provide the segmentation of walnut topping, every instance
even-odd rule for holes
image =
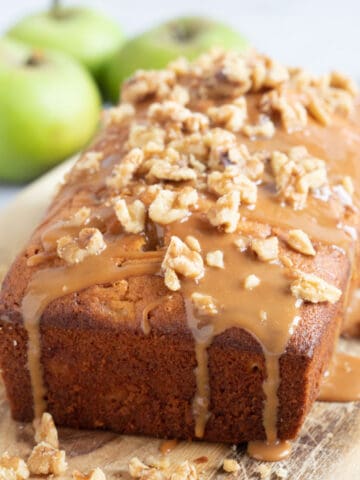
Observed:
[[[175,192],[170,190],[160,190],[155,198],[149,208],[149,215],[150,219],[157,223],[165,225],[181,219],[188,215],[190,206],[195,206],[198,200],[198,195],[196,190],[190,187],[186,187],[179,192]]]
[[[173,122],[179,124],[183,130],[190,133],[201,132],[208,128],[209,122],[208,118],[203,113],[193,112],[177,102],[171,101],[166,101],[162,103],[154,103],[149,107],[148,114],[149,118],[160,123]]]
[[[164,151],[165,145],[165,139],[166,133],[164,129],[153,125],[143,125],[134,123],[131,128],[129,134],[128,140],[126,145],[128,149],[136,148],[140,148],[146,156],[161,153]]]
[[[15,456],[11,456],[5,451],[0,458],[0,480],[25,480],[30,477],[29,470],[25,462],[20,458]]]
[[[156,468],[150,467],[144,463],[140,461],[137,457],[133,457],[130,461],[128,465],[129,473],[132,478],[136,478],[150,480],[162,480],[165,478],[161,471],[157,470]]]
[[[180,239],[176,236],[172,236],[163,261],[162,266],[165,276],[165,285],[171,290],[175,291],[180,289],[180,283],[178,278],[178,274],[185,277],[199,279],[204,275],[204,267],[203,260],[199,252],[193,250]]]
[[[113,198],[113,204],[116,216],[122,226],[127,233],[139,233],[143,231],[145,227],[146,208],[142,201],[137,199],[131,203],[127,203],[125,199],[120,197]]]
[[[121,125],[126,122],[132,119],[135,115],[135,109],[132,104],[128,103],[123,103],[119,105],[105,110],[105,124],[108,126],[117,125]]]
[[[81,171],[87,170],[89,173],[93,173],[97,172],[100,168],[100,163],[103,158],[103,153],[99,152],[91,151],[84,153],[80,158],[75,165],[75,169]]]
[[[120,163],[115,166],[111,175],[111,176],[106,178],[106,185],[112,189],[119,190],[124,187],[127,186],[142,163],[144,158],[144,154],[140,148],[133,148],[121,161]]]
[[[339,300],[342,294],[342,291],[314,274],[310,274],[300,271],[296,271],[295,273],[297,277],[291,284],[291,291],[296,298],[302,299],[312,303],[329,302],[333,304]]]
[[[87,207],[81,207],[80,209],[75,212],[67,222],[66,222],[68,226],[73,226],[78,227],[84,225],[85,225],[89,222],[91,213],[91,209]]]
[[[242,236],[240,236],[233,241],[235,242],[233,242],[237,249],[241,251],[241,252],[245,251],[248,247],[250,242],[250,239],[246,237]]]
[[[185,238],[185,241],[187,245],[188,245],[190,249],[195,251],[197,252],[201,252],[201,246],[198,240],[198,239],[193,236],[190,235]]]
[[[41,442],[34,447],[29,458],[27,463],[29,468],[30,472],[35,475],[51,475],[49,474],[59,475],[65,472],[67,468],[67,464],[65,458],[65,450],[59,450],[53,447],[45,442]]]
[[[82,262],[87,256],[94,255],[99,255],[106,248],[106,244],[100,231],[96,228],[83,228],[80,232],[77,238],[72,237],[68,235],[62,237],[57,240],[57,252],[58,256],[69,264],[74,264]]]
[[[278,258],[279,250],[279,244],[277,236],[273,236],[265,239],[253,239],[251,242],[251,248],[257,255],[260,260],[266,262],[275,260]]]
[[[303,129],[307,124],[307,112],[305,107],[300,101],[287,98],[284,94],[280,94],[277,90],[273,90],[264,95],[261,102],[261,108],[265,113],[278,112],[280,113],[282,123],[288,133]]]
[[[271,158],[271,165],[275,178],[275,183],[281,197],[292,205],[296,209],[301,209],[305,206],[309,193],[327,184],[327,175],[326,166],[324,161],[310,155],[305,147],[293,147],[287,155],[277,151],[273,152]]]
[[[295,229],[289,231],[287,242],[293,249],[305,255],[315,256],[316,252],[308,235],[303,231],[299,229]]]
[[[342,186],[347,193],[352,197],[354,193],[354,185],[351,177],[350,176],[346,176],[342,178],[341,182]]]
[[[240,219],[239,209],[240,203],[240,191],[232,191],[220,197],[212,208],[211,207],[207,214],[209,220],[212,225],[223,228],[226,233],[231,233],[236,231],[239,219]]]
[[[224,268],[224,259],[223,252],[220,250],[216,250],[214,251],[208,252],[206,256],[206,262],[208,266],[219,268]]]
[[[236,460],[234,459],[225,459],[223,462],[223,468],[225,472],[230,473],[235,473],[239,471],[240,467],[240,466]]]
[[[139,70],[123,85],[122,92],[122,100],[133,104],[144,100],[150,97],[154,97],[159,100],[167,98],[171,92],[176,80],[175,74],[170,70],[153,70],[147,71]]]
[[[256,275],[252,274],[249,274],[245,279],[244,284],[244,288],[247,290],[251,290],[256,287],[259,286],[260,282],[260,280]]]
[[[90,470],[87,474],[83,474],[82,472],[75,470],[72,472],[72,476],[73,480],[106,480],[106,477],[103,471],[99,468],[94,468],[96,469]]]
[[[183,181],[192,180],[196,179],[196,171],[192,168],[187,167],[183,167],[175,163],[171,163],[167,160],[159,160],[161,159],[155,161],[150,169],[148,176],[149,177],[153,176],[157,179],[163,180],[176,181],[176,182]]]
[[[275,126],[273,122],[266,116],[261,116],[258,124],[254,125],[246,124],[242,129],[242,133],[248,137],[253,138],[259,137],[270,138],[274,137],[275,131]]]
[[[40,420],[38,419],[34,420],[35,434],[35,439],[36,443],[45,442],[55,448],[59,448],[58,433],[54,422],[52,417],[50,413],[44,412]]]
[[[195,310],[198,315],[216,315],[218,312],[218,307],[215,301],[211,295],[207,295],[195,292],[191,295],[191,299]]]
[[[193,464],[188,461],[184,461],[176,467],[175,471],[171,474],[170,480],[197,480],[198,476],[195,465]]]
[[[255,183],[250,180],[247,176],[240,172],[238,167],[234,165],[226,168],[223,172],[217,171],[211,172],[208,176],[207,182],[208,184],[209,190],[220,195],[224,195],[235,190],[239,191],[240,195],[240,202],[243,202],[247,204],[255,204],[257,199],[257,187]]]
[[[215,125],[224,127],[224,128],[233,132],[239,132],[242,128],[247,117],[247,106],[245,97],[242,96],[235,100],[233,104],[227,104],[217,107],[212,107],[208,109],[207,113],[213,124]]]
[[[352,79],[341,73],[336,71],[335,71],[331,73],[330,78],[330,86],[339,89],[344,90],[351,94],[355,98],[358,94],[358,88],[356,84]]]

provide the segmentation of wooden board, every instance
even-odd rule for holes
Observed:
[[[241,468],[238,474],[230,477],[241,480],[266,479],[275,480],[282,471],[287,473],[287,478],[293,480],[353,480],[360,479],[360,403],[336,404],[329,404],[317,402],[314,406],[303,428],[300,436],[294,444],[292,455],[288,460],[275,464],[267,464],[268,472],[261,477],[260,473],[265,465],[248,458],[245,452],[245,446],[239,446],[236,451],[227,445],[198,442],[182,442],[168,455],[171,462],[170,472],[175,465],[184,460],[192,461],[200,457],[207,456],[208,462],[197,465],[203,479],[224,479],[229,477],[221,471],[222,460],[227,457],[236,457],[240,463]],[[116,435],[110,432],[94,432],[60,429],[61,446],[66,450],[69,463],[68,474],[62,478],[70,478],[74,468],[86,471],[97,466],[103,467],[108,479],[130,479],[126,465],[134,455],[143,460],[149,455],[159,455],[160,441],[156,439]],[[16,253],[26,241],[33,227],[37,224],[70,163],[67,162],[25,189],[7,209],[0,213],[0,275],[4,272]],[[26,457],[33,446],[33,433],[31,425],[14,422],[10,416],[5,396],[4,388],[0,380],[0,454],[4,451]],[[355,342],[342,342],[341,348],[360,354],[360,345]]]

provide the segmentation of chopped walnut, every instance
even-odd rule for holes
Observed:
[[[59,450],[44,442],[41,442],[33,448],[27,463],[29,468],[30,472],[35,475],[48,475],[53,474],[57,476],[65,472],[67,468],[67,464],[65,458],[65,450]]]
[[[296,298],[302,299],[312,303],[329,302],[333,304],[339,300],[342,294],[342,291],[314,274],[310,274],[300,271],[295,272],[297,278],[291,283],[291,291]]]
[[[218,307],[214,299],[211,295],[202,294],[195,291],[191,296],[192,303],[197,314],[200,315],[216,315],[218,312]]]
[[[230,131],[235,132],[239,132],[242,128],[247,117],[247,106],[245,97],[240,97],[232,104],[227,104],[217,107],[210,107],[207,112],[208,115],[214,125],[221,126]]]
[[[129,473],[132,478],[137,478],[143,480],[165,480],[163,473],[157,469],[149,466],[140,461],[137,457],[133,457],[130,461],[128,465]]]
[[[223,172],[217,171],[211,172],[208,176],[207,181],[209,190],[221,196],[234,191],[239,191],[240,195],[240,202],[243,202],[247,204],[255,204],[257,199],[257,185],[247,177],[247,176],[240,172],[238,167],[234,165],[226,168]]]
[[[190,235],[185,238],[185,241],[187,245],[188,245],[190,249],[195,251],[197,252],[201,252],[201,246],[197,238],[193,236]]]
[[[15,456],[11,456],[5,451],[0,458],[0,479],[5,480],[26,480],[30,476],[29,470],[24,460],[20,458]]]
[[[272,138],[275,133],[275,126],[273,122],[266,116],[261,116],[258,124],[254,125],[246,124],[242,129],[242,133],[248,137],[253,138],[261,137],[268,138]]]
[[[237,248],[239,250],[242,252],[246,250],[248,248],[250,241],[250,239],[246,237],[242,236],[236,238],[233,243]]]
[[[175,470],[172,474],[170,478],[170,480],[197,480],[198,476],[195,465],[187,461],[185,461],[181,463],[181,464],[177,466]]]
[[[103,158],[103,153],[99,152],[91,151],[84,153],[80,158],[75,165],[75,169],[81,171],[88,171],[89,173],[93,173],[97,172],[100,168],[100,163]]]
[[[72,472],[72,476],[73,480],[106,480],[106,477],[103,471],[99,468],[94,468],[96,469],[91,470],[86,474],[83,473],[79,471],[75,470]]]
[[[341,183],[346,192],[352,197],[354,193],[354,185],[351,177],[350,176],[346,176],[341,179]]]
[[[125,83],[122,88],[122,100],[133,104],[134,103],[140,102],[152,96],[159,100],[167,98],[171,92],[176,80],[175,74],[170,70],[151,70],[147,71],[139,70],[127,81]]]
[[[40,419],[34,420],[35,435],[35,439],[36,443],[45,442],[55,448],[59,448],[58,433],[54,422],[52,417],[50,413],[44,412]]]
[[[165,147],[165,141],[166,131],[162,128],[151,125],[148,126],[135,123],[131,127],[126,145],[129,150],[136,148],[140,148],[145,156],[151,155],[158,154],[163,152]]]
[[[232,191],[220,197],[212,208],[210,208],[207,214],[209,220],[212,225],[223,228],[226,233],[231,233],[236,231],[240,217],[239,211],[240,201],[240,195],[239,191]]]
[[[91,213],[91,209],[87,207],[81,207],[80,209],[75,212],[67,222],[66,222],[68,226],[73,226],[77,227],[80,226],[85,225],[89,222]]]
[[[266,113],[270,113],[273,111],[280,113],[282,123],[288,133],[303,129],[307,124],[307,112],[305,107],[300,101],[286,98],[285,95],[281,94],[276,90],[272,90],[272,91],[264,95],[262,99],[261,106],[262,110]]]
[[[235,473],[239,471],[240,467],[240,466],[236,460],[234,459],[224,459],[223,464],[223,468],[225,472],[230,473]]]
[[[295,229],[289,231],[287,242],[293,249],[305,255],[315,256],[316,252],[308,235],[303,231],[299,229]]]
[[[170,101],[174,101],[184,106],[188,104],[190,100],[190,95],[188,89],[183,86],[176,84],[173,88],[168,97]]]
[[[135,115],[135,109],[132,104],[128,103],[123,103],[119,105],[105,110],[105,124],[108,126],[117,125],[115,126],[121,125],[126,122],[132,119]]]
[[[329,107],[326,103],[325,100],[316,93],[309,90],[308,95],[308,99],[307,108],[310,114],[316,120],[321,124],[325,126],[329,125],[331,122],[331,111]]]
[[[180,289],[180,283],[178,279],[178,274],[185,277],[199,279],[204,275],[204,267],[203,260],[199,252],[193,250],[180,239],[176,236],[172,236],[162,263],[162,268],[165,274],[165,285],[171,290],[175,291]]]
[[[152,456],[154,455],[150,455],[145,459],[145,463],[151,467],[154,467],[161,470],[164,470],[170,467],[170,462],[169,458],[165,456],[158,457]]]
[[[106,244],[100,231],[96,228],[83,228],[80,232],[77,238],[67,235],[62,237],[57,240],[57,253],[60,258],[66,261],[69,265],[80,263],[88,256],[101,254],[106,247]]]
[[[156,179],[174,181],[178,182],[181,181],[194,180],[197,176],[196,171],[192,168],[180,166],[179,164],[173,164],[166,160],[157,159],[153,164],[149,172],[148,177],[154,176]]]
[[[333,87],[344,90],[351,94],[354,98],[358,95],[359,91],[356,83],[349,77],[348,77],[340,72],[335,71],[331,73],[330,78],[330,86]]]
[[[145,227],[146,208],[144,204],[140,199],[136,199],[131,203],[127,203],[125,199],[120,197],[115,197],[113,201],[114,210],[117,218],[124,229],[128,233],[139,233],[143,231]]]
[[[244,288],[247,290],[251,290],[254,288],[255,288],[260,285],[260,279],[254,274],[249,274],[245,279],[244,284]]]
[[[155,222],[166,225],[175,221],[180,220],[189,214],[189,207],[196,205],[198,199],[198,195],[196,190],[190,187],[186,187],[182,190],[176,192],[169,190],[160,190],[151,204],[149,208],[149,218]]]
[[[260,260],[265,262],[272,261],[277,259],[279,254],[279,244],[277,236],[273,236],[265,239],[253,239],[251,242],[251,248],[257,255]]]
[[[276,186],[282,198],[288,202],[296,209],[303,209],[306,203],[309,193],[327,184],[327,175],[326,166],[324,161],[310,155],[305,147],[293,147],[287,155],[277,151],[273,152],[271,158],[271,166],[274,174]]]
[[[220,250],[216,250],[214,251],[208,252],[206,256],[206,262],[208,266],[219,268],[224,268],[224,256],[222,251]]]
[[[203,113],[193,112],[177,102],[171,101],[166,101],[162,103],[153,103],[149,108],[148,113],[148,117],[160,123],[167,122],[174,122],[180,125],[183,130],[190,133],[203,132],[208,128],[209,122],[208,118]]]
[[[115,166],[112,172],[111,176],[106,178],[106,185],[112,189],[119,190],[124,187],[127,186],[142,163],[144,159],[144,154],[140,148],[133,148],[121,161],[120,163]]]

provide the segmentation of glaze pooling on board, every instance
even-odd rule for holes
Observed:
[[[263,418],[264,430],[268,443],[262,447],[268,452],[253,454],[265,456],[283,455],[288,446],[277,441],[278,388],[280,384],[279,361],[301,317],[301,305],[290,292],[289,264],[279,258],[271,263],[259,261],[249,250],[241,252],[233,244],[238,234],[265,237],[275,233],[286,244],[286,231],[298,227],[308,234],[312,241],[334,246],[352,261],[357,256],[356,227],[353,216],[359,203],[356,191],[353,204],[345,206],[332,192],[321,192],[309,196],[307,206],[302,210],[295,210],[279,200],[273,181],[270,177],[269,156],[273,150],[285,151],[294,146],[305,145],[311,154],[326,161],[329,179],[334,185],[346,174],[360,184],[359,154],[360,140],[359,122],[355,115],[346,121],[340,115],[334,117],[334,123],[326,128],[310,120],[303,130],[286,133],[278,127],[272,140],[250,139],[239,133],[236,137],[252,152],[267,152],[264,178],[258,182],[256,205],[248,206],[243,202],[240,208],[240,222],[236,233],[226,234],[210,225],[206,217],[207,211],[217,199],[200,184],[198,208],[191,211],[183,219],[164,227],[147,220],[145,230],[139,235],[125,235],[111,207],[111,193],[106,185],[106,179],[125,154],[130,126],[109,125],[95,147],[103,156],[101,167],[90,172],[79,171],[76,166],[67,178],[68,182],[63,188],[60,206],[54,203],[49,212],[49,224],[42,235],[41,242],[44,250],[31,258],[29,265],[43,264],[43,268],[33,276],[22,304],[24,323],[29,335],[28,354],[34,401],[34,409],[37,416],[45,409],[45,395],[41,367],[41,343],[39,325],[43,311],[55,299],[97,284],[110,283],[135,275],[159,273],[166,246],[173,234],[184,240],[191,233],[200,243],[202,256],[214,250],[222,250],[225,261],[225,270],[206,266],[204,277],[196,281],[181,278],[181,287],[187,314],[188,325],[194,336],[197,367],[195,372],[197,388],[193,403],[196,436],[202,438],[211,413],[209,409],[211,393],[207,350],[215,337],[231,327],[241,328],[252,334],[262,347],[267,375],[263,385],[265,396]],[[79,230],[61,217],[61,208],[69,204],[73,213],[84,205],[93,209],[88,225],[97,228],[103,233],[108,247],[99,256],[87,257],[82,263],[72,266],[60,265],[56,253],[56,242],[60,236],[77,234]],[[213,316],[199,315],[190,300],[194,292],[212,296],[217,303],[219,313]],[[192,84],[183,83],[194,91],[191,106],[196,111],[206,111],[208,107],[225,103],[211,98],[200,98],[199,78]],[[148,206],[147,194],[144,190],[148,177],[141,174],[135,178],[138,187],[123,189],[128,200],[140,199]],[[253,123],[258,122],[260,93],[248,93],[248,119]],[[142,326],[144,334],[150,333],[149,313],[164,301],[161,297],[144,308]],[[137,107],[136,117],[141,126],[146,123],[145,116],[149,104],[146,100]],[[249,275],[256,275],[260,280],[260,285],[251,290],[244,289],[244,280]],[[162,184],[176,191],[176,183],[163,181]],[[259,444],[252,444],[252,451],[261,449]],[[170,132],[172,136],[179,132],[177,127]],[[224,155],[224,165],[230,160]],[[205,82],[204,89],[212,87]]]

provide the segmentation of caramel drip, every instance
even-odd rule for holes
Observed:
[[[191,231],[201,244],[204,256],[210,251],[220,249],[224,254],[226,269],[207,268],[205,276],[196,283],[191,280],[182,281],[182,288],[185,298],[189,299],[194,292],[210,295],[218,305],[219,313],[213,316],[201,316],[193,307],[191,301],[186,301],[188,323],[195,339],[197,364],[196,372],[197,390],[193,404],[196,436],[202,438],[209,417],[210,383],[208,364],[208,349],[215,337],[233,327],[241,328],[251,333],[261,345],[264,353],[267,372],[267,377],[264,383],[264,390],[266,397],[264,408],[264,428],[268,441],[275,441],[277,437],[277,408],[278,404],[277,393],[280,381],[279,368],[279,358],[284,352],[294,326],[299,318],[295,299],[289,292],[289,280],[286,275],[286,270],[279,264],[258,262],[251,254],[239,252],[233,242],[237,235],[229,234],[225,235],[218,232],[198,217],[192,217],[187,222],[171,225],[171,233],[183,238],[187,232]],[[252,290],[246,290],[243,285],[245,278],[251,274],[257,275],[261,281],[260,285]]]
[[[359,336],[360,332],[360,288],[355,288],[350,297],[350,301],[347,309],[344,327],[344,334],[352,336]]]
[[[122,259],[117,244],[109,247],[101,255],[88,257],[81,263],[71,266],[66,266],[42,269],[35,273],[30,282],[21,306],[24,324],[28,334],[28,365],[32,387],[34,406],[34,414],[37,419],[46,409],[45,396],[46,392],[41,361],[41,345],[40,322],[41,316],[48,305],[53,301],[65,295],[76,292],[97,284],[112,283],[132,276],[154,274],[159,271],[162,252],[135,252],[131,254],[127,252],[121,252],[126,254],[126,260]]]
[[[171,440],[167,440],[160,443],[159,449],[161,453],[165,455],[170,453],[170,452],[174,450],[179,443],[179,441],[175,439],[169,439]]]
[[[276,441],[272,443],[268,442],[257,441],[253,441],[248,444],[247,452],[249,456],[257,460],[271,462],[280,461],[287,458],[290,455],[292,447],[290,441]]]
[[[164,304],[167,300],[171,299],[171,295],[166,295],[164,296],[163,296],[158,299],[151,302],[143,309],[141,326],[143,331],[145,335],[149,334],[151,330],[151,326],[149,320],[149,316],[150,312],[159,306]]]
[[[330,402],[346,402],[360,400],[360,357],[353,356],[338,351],[333,357],[328,370],[325,374],[320,390],[320,394],[318,400]]]

